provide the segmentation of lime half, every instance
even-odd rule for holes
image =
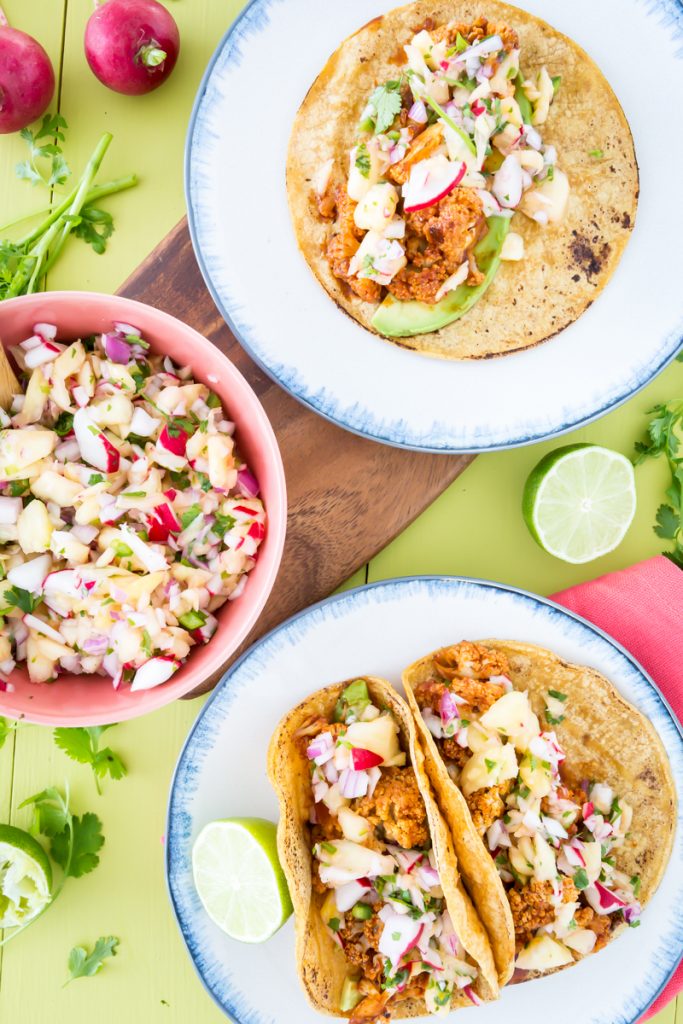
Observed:
[[[10,825],[0,825],[0,929],[26,924],[40,913],[50,903],[52,875],[49,859],[40,844],[29,833]]]
[[[526,483],[523,498],[523,513],[526,524],[534,538],[545,551],[567,562],[577,564],[588,562],[614,550],[623,539],[634,517],[636,506],[635,474],[631,462],[621,454],[600,446],[588,444],[576,444],[557,449],[545,456],[532,471]]]
[[[277,856],[276,825],[260,818],[234,818],[216,821],[205,826],[194,843],[192,858],[194,881],[202,904],[213,921],[232,938],[249,943],[263,942],[275,933],[292,913],[292,906],[285,878]]]

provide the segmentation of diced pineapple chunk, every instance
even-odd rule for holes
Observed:
[[[533,838],[534,856],[533,860],[534,870],[534,876],[537,881],[552,881],[557,875],[557,871],[555,854],[552,848],[539,832]]]
[[[36,648],[42,656],[51,661],[55,661],[62,657],[73,656],[73,650],[65,644],[61,644],[51,638],[40,635],[36,635],[35,640]]]
[[[509,779],[515,779],[517,772],[517,762],[513,746],[509,742],[503,745],[498,741],[494,741],[476,752],[465,765],[461,772],[460,787],[466,797],[480,789],[498,785]]]
[[[29,634],[27,641],[27,655],[26,659],[29,675],[32,682],[46,682],[55,676],[55,661],[42,654],[37,644],[38,638],[33,634]]]
[[[547,935],[539,935],[532,939],[516,958],[516,967],[522,970],[537,971],[545,971],[564,966],[573,962],[573,956],[566,946]]]
[[[534,737],[540,734],[540,727],[538,719],[531,708],[526,691],[512,690],[498,699],[480,718],[480,722],[484,727],[498,730],[502,734],[510,738],[518,751],[524,751]]]
[[[23,470],[47,456],[53,451],[57,441],[57,436],[53,431],[39,428],[10,430],[0,431],[0,477],[7,479],[17,478]]]
[[[383,766],[405,763],[405,755],[400,749],[398,733],[398,726],[393,717],[388,713],[382,715],[371,721],[364,722],[360,721],[352,723],[348,728],[344,738],[351,746],[369,750],[383,758]]]
[[[19,544],[25,554],[45,552],[50,546],[50,542],[53,529],[45,504],[38,499],[34,499],[20,513],[17,524]]]
[[[235,443],[228,435],[210,435],[207,446],[209,467],[208,473],[212,486],[228,491],[233,487],[237,478],[237,473],[234,467],[233,448]]]
[[[364,843],[369,834],[370,828],[367,819],[345,807],[339,809],[338,818],[344,837],[349,840],[360,843]]]
[[[34,369],[30,376],[22,408],[15,418],[16,425],[25,426],[38,422],[43,414],[44,408],[50,394],[50,386],[46,381],[41,368]]]
[[[79,541],[67,530],[55,530],[52,534],[50,543],[50,547],[53,553],[56,557],[66,559],[71,565],[79,565],[87,563],[89,559],[90,550],[88,546]]]
[[[531,754],[527,754],[521,759],[519,770],[519,778],[528,788],[532,797],[541,798],[548,795],[552,787],[552,772],[550,764]]]
[[[82,483],[67,478],[52,470],[44,470],[31,485],[31,490],[35,496],[46,502],[50,501],[62,507],[68,507],[73,506],[78,495],[83,491]]]
[[[103,427],[116,427],[128,424],[132,418],[134,409],[130,398],[123,394],[115,394],[99,400],[90,404],[88,410],[94,422]]]

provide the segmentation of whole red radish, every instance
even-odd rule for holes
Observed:
[[[54,71],[47,53],[39,43],[29,35],[8,25],[0,9],[0,134],[6,134],[22,129],[44,114],[53,97],[55,85]]]
[[[154,90],[166,80],[175,66],[180,47],[178,28],[171,14],[156,0],[106,0],[91,16],[86,27],[84,43],[87,61],[94,74],[108,88],[127,95],[140,95]]]

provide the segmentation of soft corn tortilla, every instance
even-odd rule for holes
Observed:
[[[565,721],[553,727],[567,756],[562,768],[565,779],[578,788],[584,779],[595,779],[606,783],[633,808],[632,834],[618,853],[618,868],[627,874],[641,876],[640,903],[644,906],[653,895],[663,877],[672,849],[677,808],[675,787],[666,752],[650,721],[626,701],[606,678],[591,668],[566,663],[547,649],[513,641],[486,640],[477,642],[507,655],[514,689],[527,690],[535,713],[543,724],[546,692],[552,688],[568,695]],[[426,755],[427,772],[435,791],[438,805],[450,827],[462,876],[489,935],[499,972],[507,961],[508,978],[513,972],[515,946],[514,926],[507,897],[493,860],[473,824],[465,798],[451,779],[432,736],[424,722],[412,690],[420,682],[434,677],[433,660],[438,650],[415,662],[403,673],[403,683]],[[624,928],[625,924],[612,930],[612,939]],[[528,979],[538,972],[529,972]]]
[[[312,185],[322,165],[333,157],[335,179],[346,181],[350,148],[355,144],[357,125],[368,98],[376,84],[396,78],[399,65],[404,62],[403,47],[430,17],[436,27],[451,21],[469,22],[482,15],[516,29],[520,39],[522,70],[533,77],[545,63],[550,73],[563,78],[545,124],[538,127],[546,143],[557,146],[558,166],[568,175],[571,191],[567,213],[562,223],[543,227],[516,213],[510,228],[524,237],[525,257],[521,262],[503,263],[488,291],[466,315],[437,332],[389,340],[426,355],[451,359],[484,358],[528,348],[548,339],[577,319],[599,295],[617,266],[634,225],[638,195],[638,170],[631,132],[617,98],[597,65],[578,45],[540,19],[498,0],[419,0],[373,20],[341,44],[312,85],[294,121],[287,161],[287,187],[291,214],[298,244],[313,273],[336,303],[369,331],[377,306],[361,301],[331,272],[324,252],[333,227],[318,217]],[[588,155],[597,149],[605,155],[599,158]]]
[[[307,826],[312,802],[309,762],[297,747],[296,734],[304,724],[319,715],[329,719],[341,693],[349,684],[350,680],[317,691],[297,706],[281,720],[271,740],[268,755],[268,774],[279,801],[280,813],[277,836],[279,857],[287,880],[295,914],[296,958],[300,980],[309,1001],[316,1010],[335,1016],[352,1016],[339,1010],[341,989],[350,967],[342,951],[331,939],[323,923],[320,911],[324,897],[313,890],[311,881],[314,866]],[[390,710],[400,728],[401,747],[409,755],[425,805],[441,883],[454,927],[464,947],[480,969],[473,987],[481,999],[488,1000],[498,997],[498,983],[489,939],[461,882],[451,838],[433,796],[424,765],[424,755],[418,741],[414,721],[406,704],[384,679],[364,676],[373,703]],[[414,1017],[426,1014],[424,1000],[411,999],[399,1002],[393,1017]],[[472,1005],[465,994],[453,998],[452,1008]]]

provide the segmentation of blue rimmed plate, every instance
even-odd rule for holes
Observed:
[[[484,451],[527,444],[564,433],[611,410],[649,382],[674,357],[683,337],[683,308],[674,242],[683,234],[683,211],[672,176],[683,161],[683,133],[673,129],[671,98],[683,95],[683,7],[675,0],[529,0],[525,7],[576,40],[597,62],[617,93],[632,128],[641,171],[641,199],[634,234],[612,280],[594,305],[561,335],[536,348],[493,360],[456,363],[419,356],[372,335],[335,307],[309,270],[297,247],[289,219],[285,189],[285,155],[293,118],[306,91],[340,41],[372,17],[397,6],[397,0],[345,0],[322,18],[320,0],[252,0],[222,41],[204,77],[191,119],[186,154],[186,193],[192,239],[205,280],[221,312],[251,356],[292,395],[340,426],[385,443],[429,451]]]
[[[206,822],[226,816],[255,815],[276,820],[278,806],[265,776],[267,742],[281,716],[309,693],[324,685],[361,674],[377,674],[399,683],[401,670],[425,652],[463,638],[497,636],[536,643],[549,648],[568,661],[587,664],[603,673],[652,721],[667,750],[677,786],[679,815],[683,813],[683,741],[679,728],[658,690],[640,667],[618,644],[589,624],[543,598],[494,583],[450,577],[419,577],[375,584],[336,596],[294,617],[254,646],[226,675],[202,711],[180,755],[170,795],[167,828],[167,871],[170,896],[183,937],[200,978],[218,1005],[239,1024],[317,1024],[321,1019],[308,1005],[295,977],[293,921],[264,946],[244,946],[227,938],[204,913],[192,882],[191,851],[193,840]],[[659,889],[646,908],[640,927],[568,971],[504,990],[500,1002],[465,1012],[482,1024],[529,1024],[550,1019],[557,1024],[634,1024],[664,985],[683,953],[683,833],[678,820],[673,854]]]

